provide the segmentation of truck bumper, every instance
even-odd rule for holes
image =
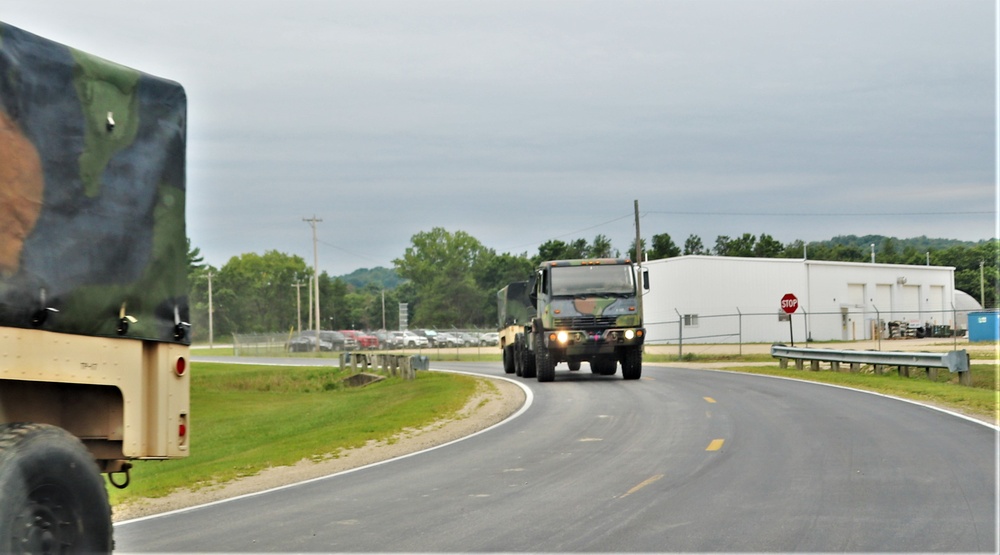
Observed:
[[[565,356],[584,356],[608,354],[612,354],[622,347],[642,346],[646,334],[644,328],[613,328],[601,330],[557,330],[545,332],[543,339],[546,347],[549,351],[561,353]]]

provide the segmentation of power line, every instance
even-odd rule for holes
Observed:
[[[735,212],[713,211],[645,211],[644,214],[708,216],[739,216],[756,217],[760,216],[777,217],[863,217],[880,216],[884,217],[899,216],[931,216],[954,215],[993,215],[994,211],[945,211],[923,212],[800,212],[796,211],[788,212]]]
[[[327,242],[322,240],[318,240],[319,244],[336,249],[354,257],[358,258],[362,258],[368,260],[372,262],[381,264],[382,262],[376,260],[370,257],[350,251],[341,247]]]

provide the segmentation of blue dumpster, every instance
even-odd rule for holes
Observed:
[[[976,311],[968,313],[968,335],[970,342],[989,341],[995,342],[1000,340],[1000,311]]]

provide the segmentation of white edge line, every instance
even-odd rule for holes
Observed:
[[[693,370],[719,372],[750,376],[756,376],[807,383],[864,393],[908,403],[937,411],[987,427],[1000,432],[1000,426],[947,409],[927,404],[914,400],[863,389],[859,389],[847,386],[798,378],[729,370],[710,368],[697,368],[669,366],[668,363],[656,363],[660,366],[685,370]]]
[[[521,382],[502,376],[494,376],[454,370],[430,370],[437,372],[443,372],[468,375],[481,378],[505,380],[520,387],[525,394],[525,402],[519,410],[505,419],[479,431],[445,443],[418,451],[377,462],[331,474],[255,492],[193,506],[118,522],[113,525],[115,527],[197,510],[212,506],[257,496],[285,489],[341,476],[418,455],[454,444],[487,432],[505,424],[519,417],[530,408],[533,402],[533,391]]]

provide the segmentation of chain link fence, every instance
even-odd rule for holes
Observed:
[[[965,336],[967,326],[967,313],[954,310],[940,311],[898,311],[883,313],[876,310],[853,310],[845,308],[837,312],[807,312],[800,310],[790,315],[783,312],[757,313],[745,313],[738,310],[734,313],[710,314],[679,314],[677,319],[662,321],[646,321],[647,345],[672,345],[718,343],[790,343],[812,341],[849,341],[938,337],[944,338]]]

